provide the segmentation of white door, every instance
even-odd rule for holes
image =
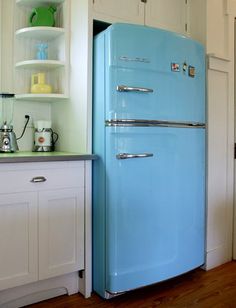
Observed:
[[[73,188],[71,189],[65,189],[40,192],[39,195],[39,279],[44,279],[76,271],[84,268],[84,188]]]
[[[187,22],[187,7],[186,0],[148,0],[145,6],[145,25],[160,28],[184,34],[186,33],[185,25]]]
[[[32,282],[38,279],[38,272],[37,227],[37,193],[17,193],[15,194],[1,194],[0,197],[0,290],[17,286]]]
[[[110,22],[123,21],[127,21],[133,23],[144,24],[144,3],[140,0],[93,0],[93,7],[94,19],[102,20]]]

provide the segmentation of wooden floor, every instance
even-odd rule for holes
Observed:
[[[107,301],[94,294],[88,299],[84,299],[81,295],[77,294],[72,296],[63,296],[36,304],[27,307],[44,308],[54,308],[52,307],[61,308],[87,307],[106,308],[118,307],[121,308],[141,308],[148,307],[152,308],[157,307],[179,307],[183,308],[188,307],[195,307],[200,308],[209,307],[213,308],[224,307],[236,308],[236,262],[231,262],[207,272],[198,269],[189,273],[165,282],[154,285],[137,290],[112,299]]]

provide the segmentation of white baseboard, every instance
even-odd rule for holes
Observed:
[[[228,247],[222,245],[215,248],[207,251],[206,255],[205,270],[209,270],[216,267],[228,262],[231,261],[231,257],[230,259],[227,252],[228,248]]]
[[[41,301],[58,296],[65,294],[71,295],[72,294],[78,293],[79,289],[78,281],[78,272],[74,272],[66,275],[60,276],[37,282],[1,291],[0,292],[0,308],[16,308],[21,307]]]

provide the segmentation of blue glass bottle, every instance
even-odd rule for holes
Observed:
[[[47,54],[48,44],[46,43],[40,43],[36,45],[37,49],[36,58],[39,60],[47,60],[48,58],[48,52]]]

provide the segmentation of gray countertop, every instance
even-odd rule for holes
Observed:
[[[18,151],[20,152],[10,153],[0,153],[0,163],[10,163],[31,162],[40,162],[61,161],[68,161],[87,160],[92,160],[97,159],[97,156],[92,154],[75,153],[65,152],[24,152]]]

